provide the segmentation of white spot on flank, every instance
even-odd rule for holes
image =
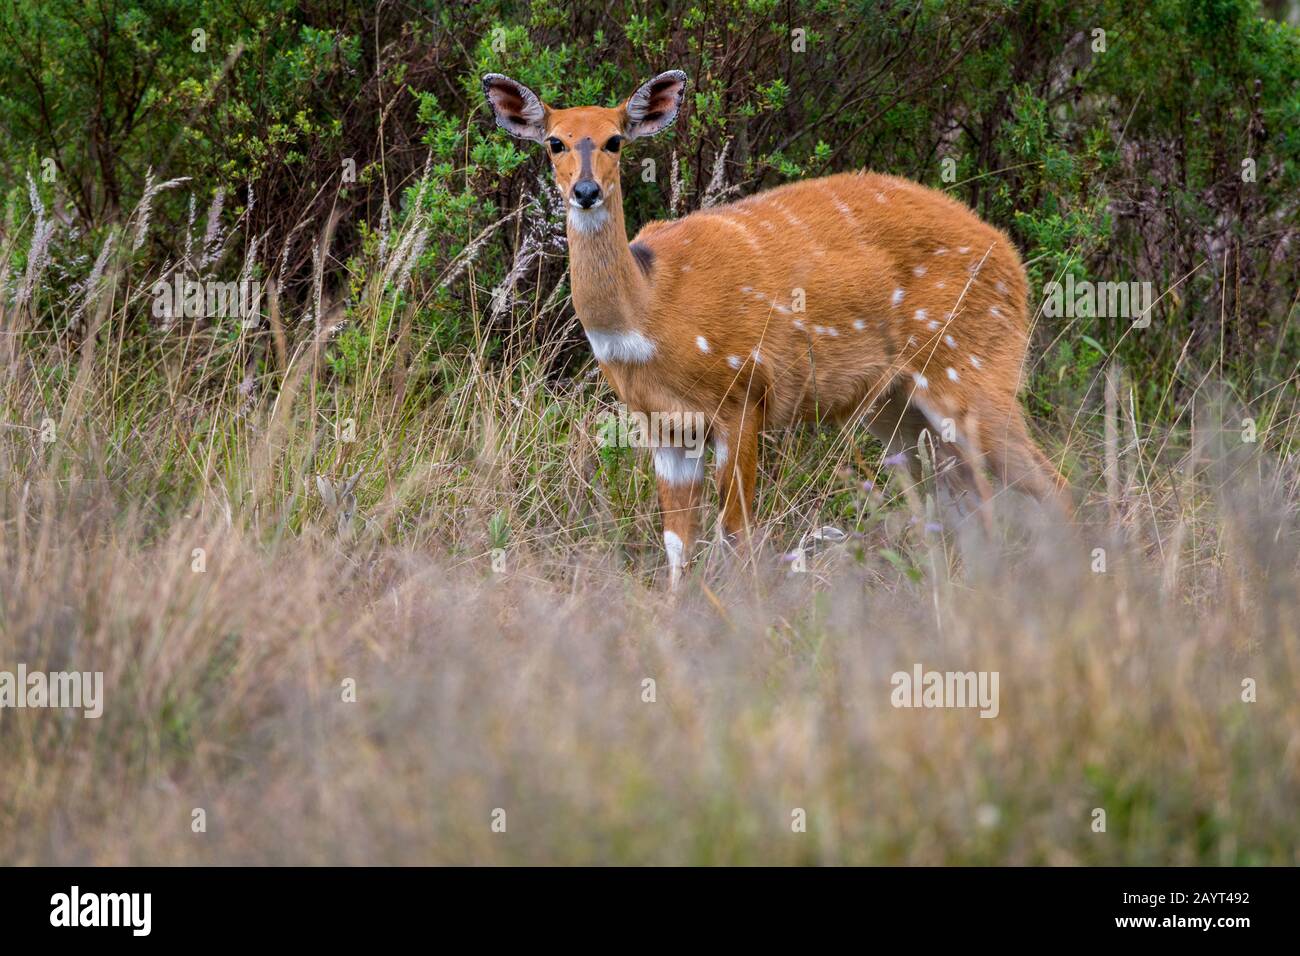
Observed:
[[[710,347],[706,338],[702,336],[696,336],[696,342],[697,346],[701,352],[706,353],[710,352]]]
[[[601,363],[620,362],[630,364],[639,364],[647,362],[654,356],[656,349],[655,343],[639,331],[619,332],[607,332],[587,330],[586,334],[596,358]]]
[[[860,319],[853,322],[853,328],[856,330],[861,331],[864,329],[865,325],[864,321]]]
[[[941,247],[934,251],[934,255],[939,256],[945,255],[948,251],[947,248]]]
[[[823,326],[819,325],[814,325],[814,332],[819,335],[826,334],[827,328]]]
[[[741,233],[744,240],[753,252],[761,256],[764,250],[760,243],[755,239],[747,228],[742,224],[724,216],[710,216],[709,218],[718,222]]]
[[[851,225],[854,224],[851,209],[843,201],[832,193],[832,200],[833,204],[837,210]]]
[[[946,283],[940,280],[936,285],[936,289],[942,289],[946,287]]]
[[[938,328],[939,324],[937,320],[932,320],[926,324],[929,330],[934,330]]]
[[[1005,294],[1009,291],[1007,286],[1002,280],[998,280],[995,284],[996,290],[1001,294]]]
[[[880,203],[884,203],[887,201],[885,196],[882,192],[877,192],[875,197],[876,201]]]
[[[922,265],[917,265],[913,271],[916,276],[920,277],[925,275],[927,271],[926,267]]]
[[[737,356],[731,355],[733,356],[728,356],[727,361],[730,366],[734,369],[739,369],[742,363],[740,358]]]
[[[973,367],[977,369],[981,369],[981,363],[978,357],[971,355],[970,358],[970,362]]]
[[[924,389],[928,388],[928,380],[924,375],[917,373],[913,373],[913,379],[917,388]]]
[[[902,287],[894,290],[892,298],[892,304],[897,307],[903,300],[905,293]]]
[[[917,310],[914,317],[918,321],[925,321],[927,316],[927,311],[923,308]]]
[[[959,254],[966,254],[970,251],[970,247],[966,246],[962,246],[957,249]]]
[[[679,268],[682,273],[689,273],[692,268],[690,265],[684,265]]]
[[[744,294],[750,294],[754,291],[752,286],[747,285],[743,285],[738,288]]]
[[[913,335],[908,337],[906,345],[910,347],[915,346],[917,341],[915,336]]]
[[[751,351],[750,358],[757,364],[762,364],[763,360],[760,351],[756,348]]]
[[[944,340],[949,348],[956,348],[956,344],[955,340],[951,334],[945,335]]]
[[[802,331],[805,331],[805,326],[802,320],[798,319],[792,320],[792,325],[796,328]]]
[[[675,486],[691,485],[703,481],[703,448],[690,450],[699,452],[693,456],[688,455],[688,449],[677,447],[658,447],[653,450],[654,467],[657,477],[667,484]]]
[[[950,380],[955,382],[959,381],[959,377],[957,372],[954,368],[950,367],[946,370],[947,375]]]
[[[997,306],[990,307],[990,314],[996,318],[1002,318],[1002,313]]]

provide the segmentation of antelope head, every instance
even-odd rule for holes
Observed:
[[[681,71],[673,70],[661,73],[637,89],[627,100],[614,109],[594,106],[559,109],[548,107],[531,89],[500,73],[483,76],[483,88],[498,125],[514,136],[544,144],[559,189],[567,205],[570,223],[580,230],[595,228],[606,220],[609,206],[620,207],[619,161],[623,144],[642,137],[653,135],[668,127],[676,118],[685,89],[686,75]]]

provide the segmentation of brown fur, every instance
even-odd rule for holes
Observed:
[[[861,422],[884,441],[890,454],[906,452],[913,475],[918,434],[927,425],[953,470],[954,486],[985,495],[978,459],[984,459],[1002,482],[1055,501],[1064,481],[1031,440],[1017,399],[1028,336],[1028,290],[1023,264],[1007,236],[943,193],[891,176],[858,172],[793,183],[673,221],[648,223],[636,237],[639,255],[630,250],[622,213],[617,154],[599,146],[630,127],[625,107],[546,110],[544,135],[568,144],[592,142],[597,148],[550,153],[558,186],[568,202],[577,181],[585,176],[599,184],[607,216],[570,212],[570,267],[574,307],[588,333],[641,333],[655,345],[648,361],[607,361],[600,366],[617,395],[634,412],[704,412],[713,440],[726,443],[728,461],[718,472],[724,530],[742,539],[750,530],[759,431],[815,420]],[[661,476],[660,491],[666,529],[681,540],[687,562],[699,526],[700,483],[670,483]],[[574,215],[592,216],[600,228],[575,228]],[[937,441],[947,418],[956,431],[954,442]]]

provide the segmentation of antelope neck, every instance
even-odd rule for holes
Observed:
[[[588,333],[616,334],[646,332],[643,321],[649,294],[648,283],[628,245],[619,188],[615,186],[605,197],[602,205],[593,210],[581,210],[570,207],[566,216],[573,301],[578,318]],[[590,217],[584,221],[575,217]]]

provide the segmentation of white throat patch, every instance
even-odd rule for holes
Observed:
[[[655,343],[639,331],[615,332],[606,332],[587,330],[586,334],[596,358],[600,363],[609,363],[618,362],[630,364],[642,364],[649,361],[656,353]]]
[[[585,210],[570,203],[567,216],[567,223],[578,233],[586,234],[594,232],[602,228],[608,220],[609,216],[607,209],[603,202],[601,204]]]

